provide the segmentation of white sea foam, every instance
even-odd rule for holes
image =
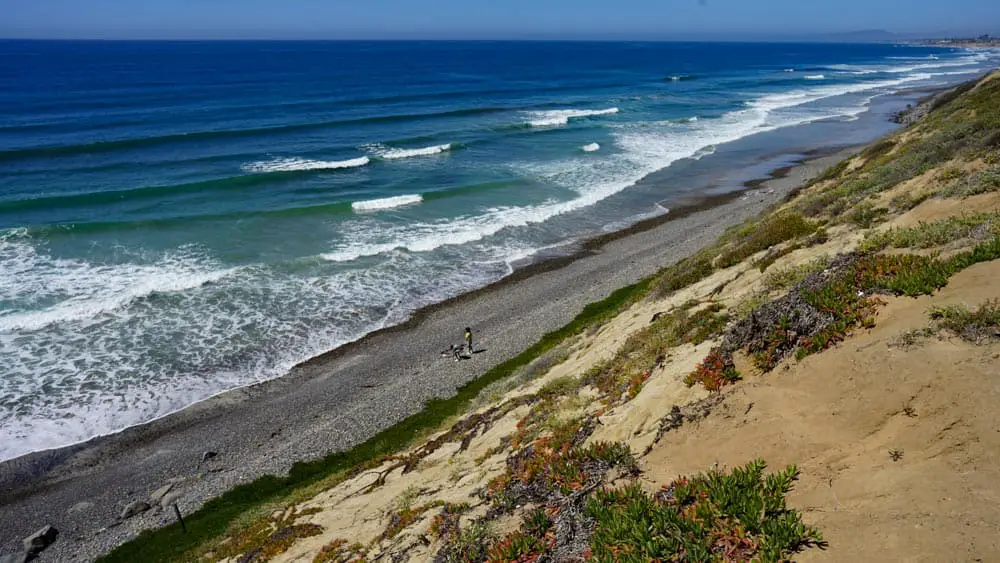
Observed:
[[[321,256],[325,259],[340,262],[401,250],[411,253],[429,252],[442,247],[463,245],[483,240],[505,230],[543,222],[553,217],[592,205],[632,185],[645,176],[684,158],[700,158],[713,152],[715,146],[761,132],[838,116],[850,117],[864,111],[866,102],[847,108],[830,108],[788,113],[790,109],[835,96],[871,91],[885,92],[892,87],[929,78],[928,73],[894,79],[857,84],[819,86],[786,93],[762,96],[748,103],[746,108],[725,114],[721,118],[698,121],[696,125],[666,121],[651,129],[647,124],[619,125],[614,142],[622,151],[613,158],[574,158],[545,164],[543,169],[522,165],[531,176],[548,184],[561,186],[577,195],[572,199],[527,206],[512,206],[493,208],[448,219],[404,225],[376,221],[355,223],[344,227],[344,240]]]
[[[567,125],[571,119],[617,114],[620,108],[612,107],[612,108],[593,110],[574,110],[572,109],[529,112],[530,121],[527,124],[533,127],[551,127]]]
[[[295,171],[338,169],[352,168],[364,166],[370,163],[369,157],[365,156],[353,159],[338,161],[326,161],[307,159],[295,157],[283,158],[276,158],[271,160],[254,162],[243,165],[242,169],[247,172],[256,173],[290,172]]]
[[[601,148],[599,144],[595,142],[596,143],[591,143],[584,146],[580,148],[585,152],[595,152],[599,150]]]
[[[810,75],[804,76],[804,79],[809,80],[823,80],[826,78],[825,75],[821,74],[817,74],[815,75]]]
[[[382,145],[372,145],[370,148],[374,154],[380,158],[392,160],[435,155],[450,151],[454,148],[452,144],[441,144],[427,147],[411,149],[393,148]]]
[[[505,264],[452,264],[442,271],[441,264],[416,256],[395,254],[371,267],[333,271],[329,268],[285,274],[266,267],[249,267],[221,280],[157,300],[143,300],[99,314],[100,323],[69,319],[36,331],[0,332],[0,357],[4,358],[0,397],[16,398],[16,408],[0,407],[0,462],[33,451],[68,445],[158,418],[220,392],[284,375],[293,365],[372,331],[405,320],[414,309],[497,279],[507,272]],[[433,267],[440,276],[426,276]]]
[[[410,205],[417,204],[423,201],[422,195],[417,194],[412,195],[405,195],[386,198],[353,202],[351,207],[355,211],[374,211],[393,208]]]
[[[788,68],[783,70],[787,73],[791,73],[795,72],[795,69],[791,68]]]
[[[136,300],[157,293],[180,292],[219,280],[233,273],[236,269],[216,267],[193,249],[183,249],[177,252],[164,254],[152,263],[92,264],[81,260],[54,258],[38,251],[27,237],[0,238],[0,265],[4,269],[0,278],[0,300],[14,303],[12,308],[0,314],[0,332],[28,331],[40,329],[49,325],[72,321],[95,322],[104,313],[119,309]]]

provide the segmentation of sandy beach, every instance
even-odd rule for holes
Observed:
[[[854,150],[847,149],[774,172],[775,177],[739,193],[687,204],[665,215],[589,242],[575,255],[530,265],[496,284],[419,312],[409,322],[379,332],[298,366],[284,378],[222,394],[154,422],[76,446],[28,455],[0,465],[2,549],[14,549],[22,538],[48,523],[61,530],[62,537],[42,558],[49,561],[90,560],[146,529],[170,522],[174,515],[150,513],[119,523],[118,515],[126,505],[171,482],[183,512],[190,512],[215,495],[265,474],[285,474],[293,463],[351,447],[418,410],[430,398],[451,396],[457,387],[521,352],[544,334],[568,323],[584,306],[659,270],[712,241],[727,227],[755,215]],[[464,326],[474,326],[477,355],[459,363],[440,358],[439,351],[460,340]]]

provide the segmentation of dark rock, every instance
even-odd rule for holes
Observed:
[[[47,525],[22,541],[28,560],[32,559],[57,540],[58,530],[51,525]]]
[[[205,452],[204,452],[201,460],[201,464],[211,459],[216,457],[218,455],[217,452],[211,451],[207,451]]]
[[[125,507],[120,514],[119,518],[123,520],[145,512],[151,508],[149,504],[143,501],[134,501]]]

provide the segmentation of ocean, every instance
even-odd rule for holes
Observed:
[[[530,260],[566,252],[582,239],[661,214],[686,198],[739,189],[743,180],[725,171],[766,169],[812,148],[870,141],[893,127],[871,108],[903,103],[899,93],[967,80],[1000,62],[996,52],[918,46],[825,44],[454,42],[72,42],[0,41],[0,460],[78,442],[154,419],[223,391],[282,376],[295,364],[408,318],[415,310],[499,280]]]

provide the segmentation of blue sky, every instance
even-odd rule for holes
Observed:
[[[655,39],[713,37],[724,34],[758,35],[842,32],[857,30],[884,29],[903,34],[959,34],[1000,33],[1000,0],[692,0],[0,0],[0,37],[61,38],[332,38],[599,38]]]

